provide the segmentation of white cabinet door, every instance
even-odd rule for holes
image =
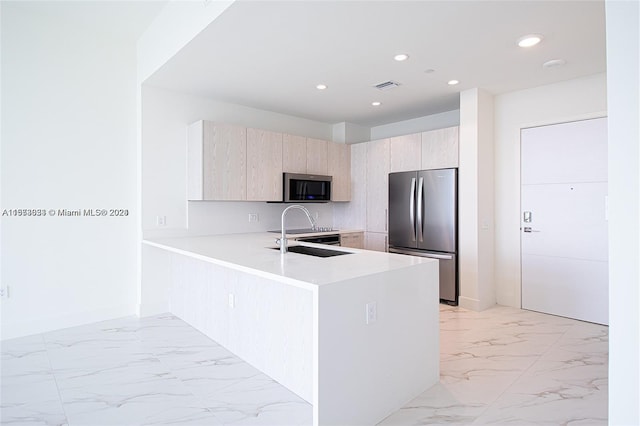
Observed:
[[[283,134],[283,171],[290,173],[299,173],[303,174],[307,172],[307,148],[306,137],[287,134]]]
[[[608,324],[608,238],[606,217],[607,175],[607,126],[604,118],[521,130],[521,208],[522,308],[603,324]]]
[[[265,130],[248,128],[247,131],[247,200],[260,201],[281,201],[283,181],[282,176],[282,134]]]
[[[419,133],[390,138],[390,172],[414,171],[421,169],[421,134]]]
[[[370,250],[384,252],[388,252],[388,237],[386,233],[366,232],[365,235],[365,249]]]
[[[188,159],[188,200],[246,200],[247,171],[246,154],[246,128],[238,126],[207,121],[199,121],[189,126],[187,155]]]
[[[307,138],[307,173],[311,174],[328,175],[328,152],[327,141],[317,139]]]
[[[332,186],[331,201],[350,201],[351,197],[351,189],[350,185],[351,179],[351,153],[350,146],[343,143],[327,142],[328,152],[328,175],[332,177]]]
[[[333,212],[334,216],[333,225],[340,229],[366,229],[366,202],[367,198],[366,193],[366,161],[367,143],[350,144],[351,170],[350,182],[351,190],[351,201],[348,203],[335,203],[333,206]]]
[[[352,233],[344,233],[340,234],[340,245],[344,247],[356,248],[363,249],[364,247],[364,232],[354,232]]]
[[[366,183],[367,205],[367,222],[366,231],[387,233],[388,193],[389,153],[389,139],[383,139],[367,143],[367,175]]]
[[[422,133],[422,160],[421,168],[425,170],[445,168],[454,168],[458,167],[458,153],[459,149],[458,134],[458,126],[447,128],[434,130]]]

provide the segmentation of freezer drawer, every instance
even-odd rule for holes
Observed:
[[[457,268],[457,255],[454,253],[439,253],[413,250],[394,247],[389,247],[389,252],[392,253],[404,254],[422,257],[427,257],[439,260],[439,282],[440,300],[452,305],[458,305],[458,291]]]

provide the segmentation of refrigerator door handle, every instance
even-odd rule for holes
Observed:
[[[417,211],[417,229],[416,233],[418,237],[418,242],[423,242],[423,213],[422,209],[423,203],[423,190],[424,178],[420,177],[419,179],[417,201],[418,202]]]
[[[412,241],[416,241],[416,234],[417,232],[415,224],[415,213],[414,215],[415,207],[415,196],[416,178],[412,178],[411,182],[410,197],[409,196],[410,204],[409,210],[410,216],[410,222],[413,230],[412,235]]]

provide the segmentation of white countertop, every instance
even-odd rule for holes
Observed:
[[[290,246],[297,245],[314,246],[349,252],[353,254],[323,258],[290,252],[284,255],[278,250],[273,249],[278,234],[265,232],[261,233],[235,234],[193,237],[145,239],[142,243],[212,263],[302,287],[311,288],[377,273],[405,268],[413,265],[437,261],[432,259],[343,247],[293,242],[290,241]]]

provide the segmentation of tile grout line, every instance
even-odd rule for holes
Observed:
[[[487,404],[480,414],[474,420],[474,424],[477,419],[480,418],[506,394],[507,394],[510,389],[512,389],[515,384],[537,363],[556,345],[569,330],[568,327],[564,332],[560,333],[557,339],[551,343],[549,345],[541,354],[537,356],[527,368],[523,369],[521,373],[516,377],[514,379],[509,386],[506,387],[504,391],[499,394],[491,403]],[[570,324],[571,328],[575,326],[574,324]]]
[[[69,419],[62,396],[60,390],[57,377],[52,365],[47,343],[47,341],[45,337],[45,333],[42,333],[41,336],[43,343],[52,377],[53,377],[56,388],[58,394],[59,402],[65,417],[65,424],[70,425]]]
[[[157,351],[150,345],[142,338],[136,336],[142,346],[151,349],[152,354],[159,362],[162,365],[168,370],[175,379],[179,381],[194,399],[202,404],[202,407],[218,421],[220,425],[226,424],[211,410],[207,399],[203,397],[198,393],[194,392],[192,388],[177,374],[175,372],[168,364],[159,357]],[[193,327],[189,325],[192,328],[197,331],[208,339],[220,346],[219,344],[212,339]],[[221,390],[240,382],[236,382],[224,386]],[[183,322],[185,321],[175,316],[173,316]],[[247,380],[248,378],[241,380],[242,381]]]

